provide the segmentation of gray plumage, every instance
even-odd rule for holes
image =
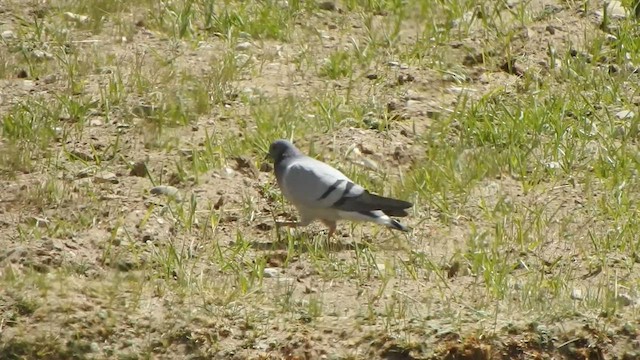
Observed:
[[[322,162],[306,156],[287,140],[277,140],[270,145],[269,155],[274,161],[274,171],[279,186],[285,198],[293,204],[300,214],[300,223],[281,223],[290,226],[305,226],[315,220],[319,220],[329,227],[329,238],[334,233],[337,220],[367,221],[377,223],[397,230],[408,231],[407,227],[388,216],[404,217],[408,215],[406,210],[412,206],[411,202],[384,197],[370,193],[366,190],[352,181],[340,171]]]

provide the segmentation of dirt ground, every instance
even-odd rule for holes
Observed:
[[[454,185],[465,181],[444,176],[446,166],[463,169],[479,162],[479,146],[471,145],[455,156],[455,164],[444,163],[444,153],[459,148],[461,120],[479,102],[499,92],[507,99],[520,97],[541,82],[550,93],[572,91],[571,82],[553,74],[549,51],[580,57],[607,33],[602,28],[602,3],[546,0],[477,5],[458,20],[469,25],[449,24],[450,38],[420,39],[420,19],[391,24],[392,13],[371,11],[366,17],[341,2],[323,2],[291,23],[290,38],[243,36],[233,40],[194,25],[200,40],[180,39],[156,27],[155,7],[136,6],[104,17],[100,30],[69,18],[66,12],[94,14],[77,2],[0,2],[0,31],[10,31],[1,44],[0,108],[2,165],[0,177],[0,359],[135,358],[248,359],[632,359],[640,357],[637,276],[639,257],[632,249],[619,247],[605,253],[593,250],[593,239],[605,239],[612,220],[594,209],[608,188],[605,182],[589,184],[568,177],[544,179],[532,185],[504,167],[490,167],[459,191]],[[299,148],[331,163],[347,167],[357,179],[378,191],[415,201],[414,213],[404,221],[414,230],[407,237],[368,225],[341,224],[335,241],[325,243],[326,230],[318,223],[301,230],[275,233],[275,218],[296,218],[295,210],[281,199],[264,152],[270,141],[289,135],[281,130],[293,128]],[[339,50],[365,46],[372,36],[395,31],[393,46],[380,48],[349,77],[326,78],[316,64]],[[424,167],[437,184],[432,198],[404,185],[406,174],[419,174]],[[488,15],[498,17],[511,38],[507,43],[481,25]],[[345,117],[331,101],[349,96],[354,115],[360,102],[364,119]],[[9,125],[19,115],[31,119],[32,139]],[[179,190],[178,199],[158,195],[151,189],[162,184]],[[637,74],[630,72],[629,81],[620,86],[633,95]],[[630,16],[615,7],[612,22]],[[367,118],[370,109],[379,109],[384,117]],[[182,123],[178,114],[188,107],[190,117]],[[237,66],[232,72],[223,64],[231,58]],[[519,10],[530,20],[518,25]],[[410,59],[397,49],[414,49]],[[628,194],[630,204],[636,199],[633,186]],[[626,220],[633,223],[633,205]],[[509,66],[508,53],[517,61]]]

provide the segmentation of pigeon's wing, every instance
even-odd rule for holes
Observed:
[[[294,204],[308,208],[330,208],[343,197],[348,196],[356,196],[366,191],[361,187],[354,184],[348,177],[338,170],[320,161],[307,157],[299,157],[291,161],[283,170],[281,177],[281,189],[285,196]]]
[[[380,196],[370,193],[360,186],[354,183],[340,171],[320,161],[307,157],[301,157],[292,162],[287,166],[283,175],[283,193],[295,204],[309,208],[319,208],[334,209],[338,211],[353,212],[369,212],[375,210],[380,210],[391,216],[404,216],[408,215],[404,209],[411,207],[411,203],[404,201]]]

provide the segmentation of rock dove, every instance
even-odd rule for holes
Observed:
[[[379,196],[369,192],[349,179],[346,175],[329,165],[305,155],[290,142],[286,140],[277,140],[272,143],[269,150],[269,156],[274,160],[274,172],[279,186],[285,198],[295,206],[300,215],[300,222],[278,222],[276,226],[288,226],[293,227],[309,225],[313,220],[319,220],[329,228],[328,239],[334,234],[338,220],[365,221],[377,223],[396,230],[409,231],[407,227],[389,216],[403,217],[408,215],[406,210],[414,205],[410,202]]]

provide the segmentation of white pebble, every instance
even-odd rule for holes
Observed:
[[[623,119],[627,119],[632,118],[636,115],[635,114],[633,111],[629,110],[624,110],[617,112],[616,115],[617,118],[622,120]]]
[[[15,33],[10,30],[5,30],[7,31],[3,31],[0,36],[1,36],[3,40],[7,41],[12,40],[16,38]]]
[[[84,15],[77,14],[69,12],[64,12],[64,16],[66,20],[78,23],[84,23],[88,22],[89,18],[88,16]]]
[[[271,278],[275,278],[279,276],[280,272],[281,271],[277,268],[266,267],[268,268],[264,268],[263,273],[264,277]]]
[[[572,293],[571,294],[571,299],[576,300],[582,300],[584,299],[584,295],[581,289],[573,289]]]
[[[238,51],[244,51],[249,50],[252,46],[253,45],[249,42],[242,42],[238,44],[237,44],[235,48]]]

